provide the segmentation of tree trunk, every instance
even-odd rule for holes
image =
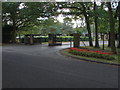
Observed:
[[[86,14],[85,19],[86,23],[88,32],[89,42],[89,46],[93,46],[92,39],[90,26],[89,21],[89,19]]]
[[[94,19],[95,25],[95,47],[98,48],[99,48],[99,47],[98,34],[98,26],[97,19],[98,21],[96,14]],[[96,2],[94,2],[94,11],[96,11]]]
[[[12,37],[12,43],[16,43],[16,28],[13,24],[13,28]]]
[[[118,32],[118,37],[119,35],[118,39],[119,41],[118,42],[118,46],[116,47],[120,48],[120,2],[119,0],[118,7],[118,17],[119,21]]]
[[[110,31],[109,33],[108,36],[109,34],[108,43],[108,47],[110,47]]]
[[[119,16],[119,21],[118,32],[118,37],[119,35],[118,39],[119,41],[118,42],[118,46],[116,47],[120,48],[120,15]],[[120,12],[118,13],[120,14]]]
[[[16,28],[17,30],[16,26],[15,19],[13,19],[13,26],[12,39],[12,43],[16,43]]]
[[[104,49],[104,34],[102,35],[103,37],[103,51]]]
[[[81,4],[83,8],[83,15],[84,13],[85,20],[87,27],[89,40],[89,46],[92,46],[93,47],[92,37],[91,34],[91,30],[89,20],[89,16],[87,16],[86,9],[85,5],[82,3]]]
[[[114,21],[113,14],[111,6],[111,3],[109,2],[107,2],[108,10],[109,14],[109,18],[110,28],[110,43],[111,51],[114,53],[116,53],[115,40],[115,32],[114,28],[115,24]]]
[[[114,18],[117,19],[118,16],[118,35],[117,40],[118,38],[118,43],[117,48],[120,48],[120,2],[119,0],[118,4],[115,14]]]

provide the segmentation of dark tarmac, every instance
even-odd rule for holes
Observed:
[[[26,45],[9,45],[3,46],[2,53],[2,83],[3,87],[1,88],[118,88],[118,68],[117,66],[113,66],[88,62],[72,58],[63,56],[59,53],[59,50],[69,47],[70,46],[66,44],[62,46],[59,46],[49,47],[45,44],[41,45],[32,45],[34,46]]]

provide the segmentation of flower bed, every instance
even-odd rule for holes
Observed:
[[[105,59],[109,60],[113,60],[116,59],[112,56],[113,52],[106,53],[101,51],[97,51],[85,49],[71,48],[67,48],[69,49],[69,53],[76,55],[84,56],[88,57],[92,57]]]

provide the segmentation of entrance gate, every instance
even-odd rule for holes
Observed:
[[[42,38],[41,34],[26,34],[24,37],[24,44],[28,44],[32,45],[36,43],[42,44]],[[48,46],[53,46],[62,45],[62,36],[61,38],[62,34],[48,34]],[[80,34],[76,33],[72,34],[70,35],[75,37],[73,37],[73,47],[77,47],[77,49],[80,45]],[[72,41],[70,38],[70,47],[72,47]],[[37,38],[35,38],[35,36],[40,36]],[[81,40],[83,42],[84,46],[86,46],[84,42]]]
[[[37,38],[33,38],[36,36],[41,36],[41,34],[28,34],[24,35],[24,44],[28,44],[33,45],[35,43],[41,43],[39,44],[43,43],[41,41],[41,37]]]
[[[63,34],[50,34],[48,35],[49,37],[48,45],[51,46],[62,45],[62,37],[59,37]],[[58,40],[58,38],[59,38],[59,39]]]
[[[36,43],[38,43],[42,44],[42,39],[41,34],[28,34],[24,35],[24,44],[28,44],[32,45]],[[61,35],[63,34],[48,34],[48,45],[51,46],[62,45],[62,39]],[[37,38],[35,38],[35,36],[40,36]]]

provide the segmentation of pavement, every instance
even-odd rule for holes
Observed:
[[[40,44],[37,45],[6,45],[2,47],[2,88],[118,88],[118,68],[117,66],[113,66],[101,64],[93,63],[80,60],[64,56],[62,56],[59,52],[59,50],[69,47],[68,43],[61,46],[47,46],[46,44],[38,45]]]

